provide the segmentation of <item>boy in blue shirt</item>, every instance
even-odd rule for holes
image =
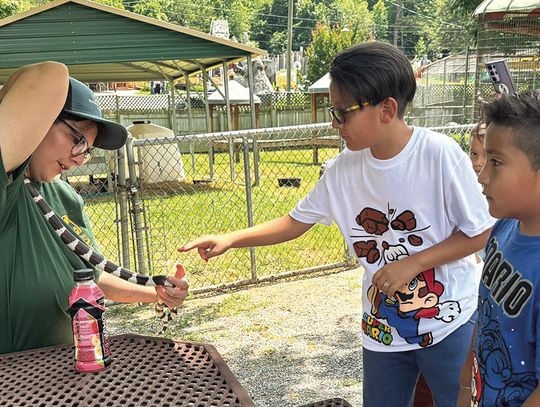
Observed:
[[[485,107],[487,129],[485,139],[487,162],[478,177],[488,202],[490,214],[499,219],[493,229],[486,248],[485,264],[480,281],[477,329],[468,358],[462,370],[459,406],[489,406],[540,406],[540,391],[537,386],[540,375],[540,343],[538,339],[540,332],[539,292],[535,288],[540,285],[540,179],[540,91],[529,91],[519,94],[504,96]]]

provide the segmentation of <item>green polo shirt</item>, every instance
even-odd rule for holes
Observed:
[[[70,317],[67,312],[69,295],[74,284],[73,277],[73,270],[88,266],[64,244],[46,221],[31,197],[23,182],[27,161],[8,176],[0,157],[0,354],[47,346],[72,343],[72,333]],[[83,201],[72,188],[61,180],[56,180],[36,186],[60,217],[75,223],[87,242],[93,242],[93,237],[88,220],[83,212]]]

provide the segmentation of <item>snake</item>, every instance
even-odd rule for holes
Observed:
[[[28,178],[24,178],[24,182],[33,200],[37,205],[41,213],[45,219],[66,246],[82,259],[86,261],[93,266],[101,270],[134,284],[153,287],[158,286],[176,287],[168,280],[166,275],[157,275],[153,276],[138,274],[120,266],[108,260],[101,254],[81,240],[67,228],[62,221],[41,195]],[[167,328],[169,322],[176,316],[177,312],[176,307],[170,307],[166,304],[158,300],[155,305],[156,314],[162,323],[162,328],[158,333],[163,333]]]

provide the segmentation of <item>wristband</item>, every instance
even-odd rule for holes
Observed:
[[[460,390],[469,390],[470,392],[471,388],[470,386],[465,386],[460,384],[459,387]]]

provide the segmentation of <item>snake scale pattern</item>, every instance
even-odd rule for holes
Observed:
[[[162,275],[152,276],[141,275],[119,266],[108,260],[102,255],[87,245],[67,229],[60,218],[56,214],[32,184],[30,180],[25,178],[24,182],[32,198],[37,205],[46,220],[61,239],[73,252],[93,266],[108,273],[116,276],[126,281],[136,284],[146,286],[165,286],[174,287],[174,285],[167,280],[167,276]],[[173,319],[177,312],[176,308],[170,308],[165,304],[158,301],[155,307],[157,316],[164,323],[160,333],[164,332],[169,321]]]

